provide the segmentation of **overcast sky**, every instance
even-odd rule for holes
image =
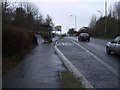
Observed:
[[[90,2],[91,1],[87,1],[87,0],[83,2],[84,1],[76,0],[68,0],[70,1],[66,0],[67,1],[63,0],[59,0],[61,1],[55,0],[44,0],[39,1],[36,1],[35,4],[39,9],[39,11],[44,15],[42,16],[46,16],[48,14],[51,16],[56,27],[56,25],[61,25],[62,27],[62,33],[66,33],[67,32],[69,28],[75,27],[75,17],[73,16],[71,17],[70,15],[75,15],[77,19],[77,30],[84,26],[88,26],[91,18],[93,16],[91,15],[96,15],[98,19],[101,16],[100,11],[104,16],[104,9],[105,3],[104,5],[104,0],[96,1],[94,1],[94,0]],[[107,3],[108,5],[108,12],[111,5],[111,9],[112,8],[115,1],[116,0]],[[99,10],[100,12],[97,11]]]

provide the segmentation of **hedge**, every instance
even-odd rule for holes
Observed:
[[[3,56],[9,56],[14,55],[21,52],[23,50],[31,46],[32,45],[32,41],[33,37],[32,36],[32,32],[29,31],[21,28],[13,27],[7,26],[9,27],[3,27],[2,30],[2,52]]]

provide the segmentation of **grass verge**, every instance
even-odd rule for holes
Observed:
[[[78,89],[83,90],[82,85],[82,84],[73,74],[73,73],[68,70],[67,66],[63,63],[63,65],[66,70],[65,71],[61,71],[60,74],[61,80],[62,88],[80,88]]]
[[[82,83],[77,79],[76,79],[72,73],[68,71],[64,71],[60,72],[62,79],[61,83],[62,81],[62,88],[80,88],[80,90],[83,90],[82,85]]]
[[[65,37],[60,36],[59,39],[60,40],[64,38]]]

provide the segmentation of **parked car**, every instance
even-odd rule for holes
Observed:
[[[90,41],[90,37],[88,33],[81,33],[78,38],[78,41]]]
[[[120,36],[117,37],[113,40],[112,41],[107,43],[106,50],[107,54],[111,54],[111,52],[120,53]]]

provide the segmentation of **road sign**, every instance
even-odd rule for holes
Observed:
[[[55,29],[55,31],[61,31],[61,26],[56,26]]]

